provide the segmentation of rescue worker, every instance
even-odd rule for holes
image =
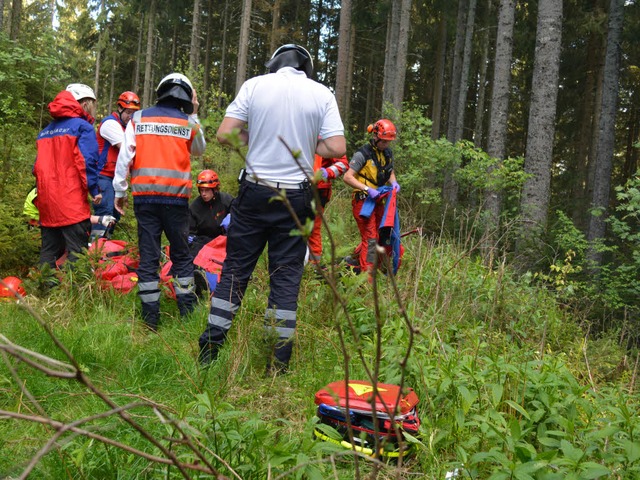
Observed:
[[[26,218],[28,223],[28,228],[32,229],[40,226],[39,219],[39,213],[37,208],[34,203],[37,196],[37,187],[34,186],[28,193],[23,205],[23,214]]]
[[[320,203],[316,208],[316,216],[314,222],[313,228],[308,240],[309,255],[310,263],[316,264],[320,262],[322,255],[322,237],[321,233],[322,223],[322,217],[324,210],[332,195],[332,180],[341,177],[348,169],[348,161],[346,155],[339,158],[327,158],[316,154],[314,162],[314,171],[320,171],[322,179],[316,184]]]
[[[91,228],[90,217],[91,213],[88,196],[91,195],[95,204],[99,204],[102,197],[99,191],[97,178],[98,148],[95,132],[92,126],[96,108],[96,98],[92,89],[84,84],[75,83],[67,86],[66,90],[60,92],[48,106],[53,121],[38,134],[37,141],[37,153],[33,171],[36,178],[37,196],[34,203],[38,209],[41,228],[42,245],[39,264],[55,268],[57,260],[68,250],[68,262],[74,262],[80,252],[87,248]]]
[[[220,191],[220,181],[216,172],[212,170],[203,170],[197,176],[197,187],[200,195],[191,203],[189,209],[190,213],[189,230],[189,242],[192,255],[195,258],[202,247],[218,236],[225,233],[225,225],[229,220],[230,209],[233,198],[230,194]]]
[[[161,236],[164,232],[170,244],[170,253],[177,303],[181,317],[187,315],[194,309],[197,299],[194,292],[193,264],[187,240],[189,224],[189,199],[192,187],[191,176],[191,155],[202,155],[206,147],[203,130],[197,117],[198,103],[196,92],[188,78],[180,73],[171,73],[161,80],[157,88],[157,102],[155,106],[135,112],[125,130],[124,141],[118,156],[113,183],[116,208],[123,215],[126,202],[127,174],[131,170],[131,185],[134,211],[138,225],[138,246],[140,255],[138,291],[144,324],[152,331],[156,331],[159,323],[160,307],[159,269],[161,252]]]
[[[119,214],[115,208],[115,193],[113,187],[113,180],[118,153],[123,142],[125,128],[134,112],[140,110],[140,99],[134,92],[124,91],[117,100],[117,109],[108,116],[103,119],[98,130],[97,138],[99,150],[99,159],[98,163],[99,169],[98,183],[102,198],[101,204],[94,206],[94,214],[98,216],[109,215],[119,219]],[[115,223],[108,230],[100,223],[92,224],[91,238],[105,236],[105,232],[112,233]]]
[[[372,125],[368,125],[367,131],[372,134],[372,138],[354,154],[349,164],[349,169],[343,177],[345,183],[353,188],[352,211],[361,236],[361,242],[356,249],[359,259],[360,272],[371,272],[376,246],[379,240],[378,229],[384,210],[384,200],[380,198],[379,188],[389,184],[397,192],[401,191],[393,167],[393,153],[389,147],[391,142],[395,140],[397,134],[395,125],[389,119],[380,119]],[[367,196],[377,202],[370,217],[359,216]]]
[[[249,79],[241,87],[235,99],[229,106],[216,135],[222,144],[230,143],[229,135],[238,128],[240,140],[248,146],[245,169],[241,175],[239,192],[231,207],[231,223],[228,230],[227,253],[220,281],[212,298],[207,327],[200,338],[200,361],[204,366],[215,360],[231,326],[234,315],[239,308],[250,277],[263,250],[268,244],[268,265],[270,280],[270,290],[265,318],[266,333],[277,336],[274,353],[275,361],[267,366],[274,373],[286,371],[291,357],[295,330],[298,293],[303,272],[306,247],[303,237],[290,233],[298,227],[280,193],[284,191],[288,205],[303,224],[313,216],[309,179],[313,174],[314,153],[327,157],[340,157],[346,153],[344,129],[334,96],[328,88],[312,80],[313,62],[308,51],[299,45],[287,44],[278,48],[266,65],[270,73]],[[287,146],[300,152],[298,159],[294,157]]]

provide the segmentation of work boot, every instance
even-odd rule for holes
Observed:
[[[219,352],[220,345],[212,343],[200,344],[200,350],[198,358],[201,367],[207,367],[211,365],[217,359]]]
[[[154,332],[157,332],[159,321],[160,312],[159,311],[159,302],[154,302],[150,304],[148,303],[142,303],[142,318],[145,326],[150,330]]]
[[[195,308],[197,304],[197,297],[194,293],[190,293],[176,296],[180,316],[184,317],[190,314]]]
[[[273,358],[269,358],[267,365],[267,376],[274,376],[288,373],[289,369],[289,364],[292,353],[293,345],[293,341],[289,340],[280,340],[275,346],[273,354]]]

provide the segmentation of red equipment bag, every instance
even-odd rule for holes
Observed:
[[[137,275],[135,272],[139,263],[137,249],[126,242],[121,240],[113,240],[100,237],[93,243],[89,249],[90,254],[94,255],[98,258],[94,273],[104,288],[113,288],[123,293],[131,291],[137,282]]]
[[[380,449],[377,454],[384,457],[398,457],[401,453],[398,445],[403,432],[413,435],[417,434],[420,424],[416,409],[419,399],[411,388],[406,387],[402,390],[396,385],[378,383],[376,396],[372,385],[369,381],[350,380],[347,386],[344,381],[333,382],[317,392],[315,396],[315,402],[318,406],[317,413],[320,423],[332,427],[342,436],[342,440],[335,440],[320,427],[316,426],[313,433],[319,439],[340,444],[346,448],[353,449],[369,455],[375,456],[376,443]],[[349,426],[352,431],[354,444],[350,443]]]

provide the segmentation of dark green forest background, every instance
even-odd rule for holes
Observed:
[[[146,106],[152,103],[156,82],[171,70],[187,73],[197,87],[209,143],[225,108],[244,79],[265,72],[264,63],[278,44],[294,42],[307,46],[315,59],[316,79],[335,90],[347,131],[350,155],[365,137],[365,126],[383,115],[395,120],[401,133],[395,147],[405,218],[432,234],[459,235],[463,218],[473,219],[471,233],[478,241],[478,253],[489,267],[502,259],[554,289],[562,299],[586,308],[599,325],[625,325],[634,332],[638,317],[640,255],[638,169],[640,66],[640,4],[631,0],[581,0],[516,2],[508,0],[389,0],[376,2],[320,0],[168,1],[1,0],[0,5],[0,129],[0,274],[25,273],[37,257],[37,248],[20,218],[23,198],[33,182],[30,172],[35,154],[34,138],[49,120],[46,105],[69,82],[85,82],[97,90],[100,118],[110,112],[120,91],[136,90]],[[211,146],[203,162],[220,168],[220,153]]]

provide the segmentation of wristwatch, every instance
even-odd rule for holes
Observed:
[[[363,188],[364,192],[368,193],[369,189],[369,187],[365,185],[364,190]]]

